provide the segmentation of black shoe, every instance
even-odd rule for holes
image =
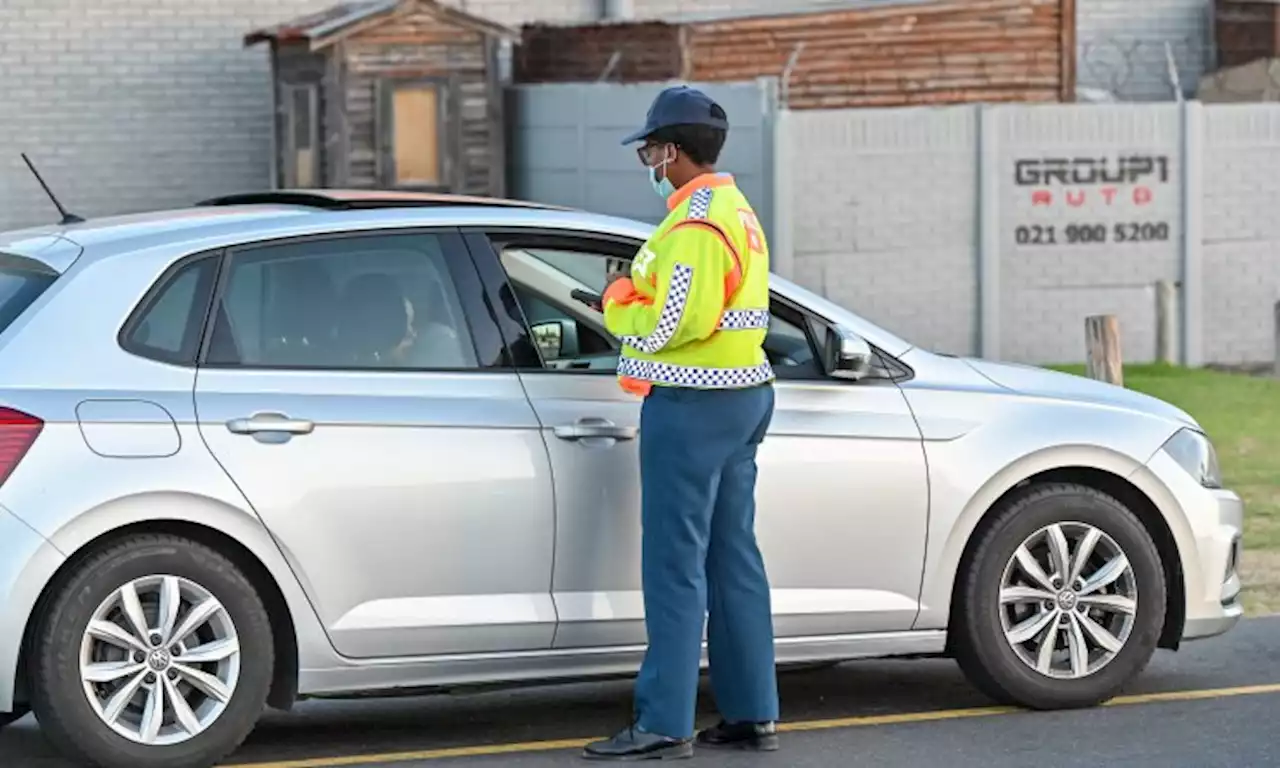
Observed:
[[[727,723],[723,721],[718,725],[698,733],[696,743],[700,746],[716,748],[737,749],[761,751],[777,751],[780,745],[776,726],[774,722],[756,723]]]
[[[693,742],[688,739],[677,739],[646,732],[637,726],[629,726],[610,739],[594,742],[585,747],[583,757],[592,760],[630,761],[656,759],[681,759],[693,757]]]

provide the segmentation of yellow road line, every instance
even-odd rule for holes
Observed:
[[[526,753],[580,749],[594,739],[567,739],[557,740],[484,745],[376,754],[313,758],[272,762],[229,765],[223,768],[338,768],[352,766]],[[783,723],[778,727],[784,733],[940,721],[1021,713],[1027,711],[1016,707],[991,706],[984,707],[864,716]],[[1280,693],[1280,683],[1210,689],[1197,689],[1121,696],[1106,702],[1103,706],[1127,706],[1153,703],[1191,701]]]

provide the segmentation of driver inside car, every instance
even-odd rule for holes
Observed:
[[[397,279],[385,274],[365,274],[353,279],[344,289],[342,295],[342,321],[339,328],[339,341],[347,346],[347,351],[354,363],[373,367],[423,369],[463,367],[469,362],[463,352],[461,340],[453,327],[433,319],[419,319],[419,310],[401,289]]]

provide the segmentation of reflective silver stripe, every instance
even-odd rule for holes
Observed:
[[[678,327],[690,293],[693,269],[678,262],[673,268],[665,301],[654,330],[646,336],[625,336],[619,337],[623,343],[646,354],[653,354],[662,349],[674,335]]]
[[[734,389],[758,385],[771,381],[775,376],[767,360],[758,365],[739,368],[717,368],[675,365],[664,362],[632,359],[624,356],[619,360],[618,375],[631,378],[679,386],[712,389]]]
[[[733,330],[768,329],[770,318],[768,309],[741,309],[739,310],[727,310],[721,318],[719,330]]]

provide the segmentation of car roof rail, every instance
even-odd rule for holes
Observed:
[[[571,210],[564,207],[526,201],[487,197],[436,193],[366,190],[313,189],[309,190],[277,190],[231,194],[207,199],[196,203],[196,207],[254,205],[290,205],[316,208],[326,210],[360,210],[403,207],[475,206],[559,210]]]

